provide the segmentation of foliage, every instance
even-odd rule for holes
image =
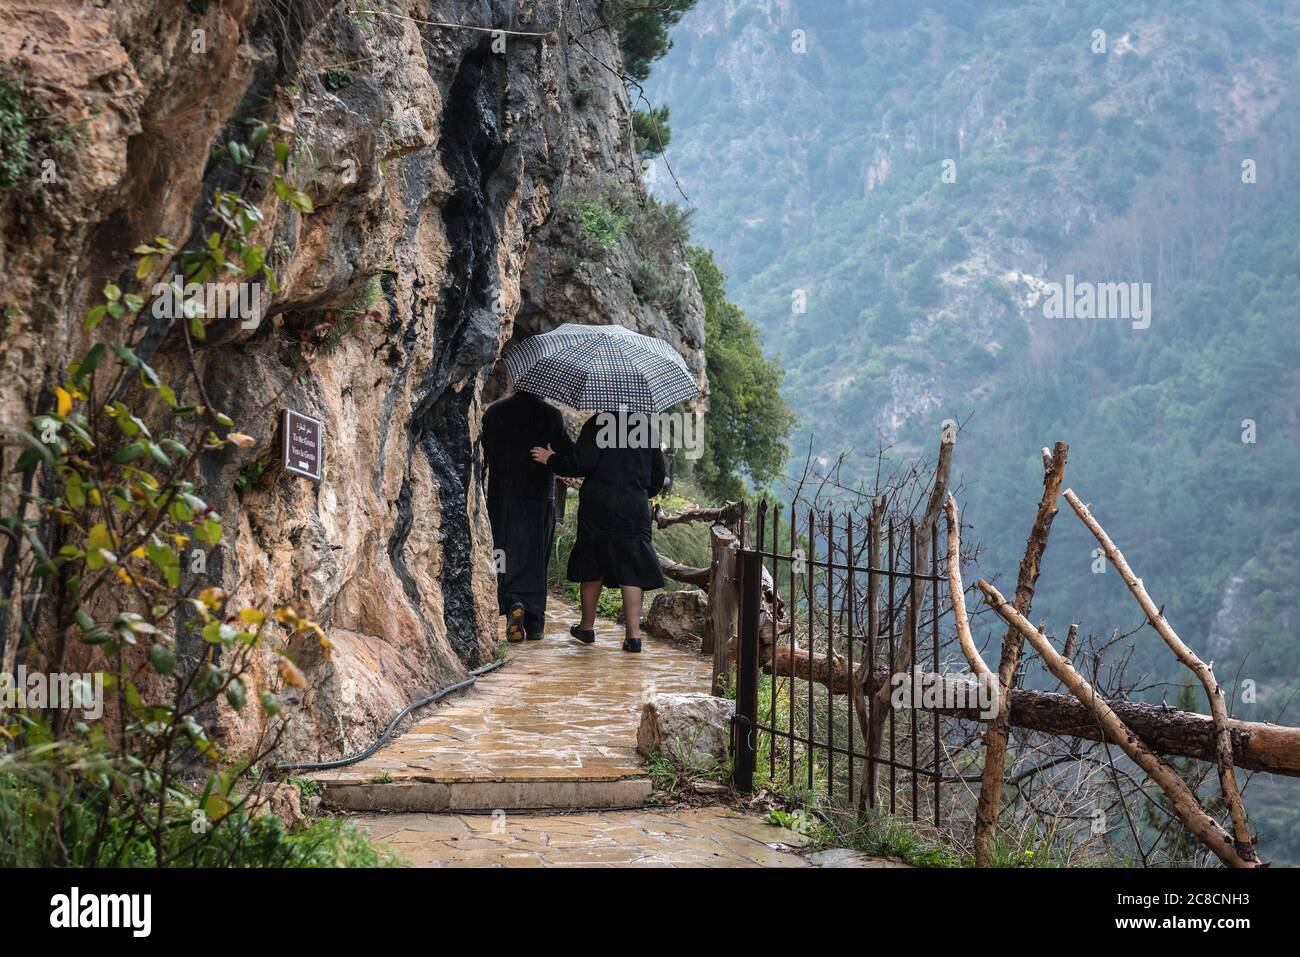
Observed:
[[[78,132],[62,115],[51,110],[31,89],[24,74],[10,64],[0,64],[0,190],[29,191],[39,182],[39,172],[36,167],[38,160],[55,158],[70,151],[78,141]]]
[[[661,751],[656,751],[647,759],[647,772],[655,791],[658,804],[674,801],[690,794],[697,783],[708,782],[730,783],[731,769],[729,764],[717,763],[704,767],[689,766]]]
[[[653,61],[664,55],[672,46],[667,29],[679,21],[684,13],[694,6],[695,0],[664,0],[648,5],[638,0],[618,0],[610,5],[612,15],[617,23],[624,69],[634,80],[643,81],[648,77]]]
[[[780,391],[784,372],[778,362],[763,355],[759,328],[725,297],[724,276],[709,250],[691,246],[687,258],[698,280],[705,305],[706,364],[710,385],[710,408],[705,420],[704,453],[697,467],[697,480],[706,491],[724,500],[743,497],[742,475],[760,488],[779,474],[787,459],[789,438],[795,419]]]
[[[636,110],[633,115],[633,130],[635,146],[639,157],[649,158],[663,153],[671,142],[671,129],[669,125],[669,108],[666,104],[659,107],[652,107],[648,110]]]
[[[206,337],[204,305],[191,299],[170,319],[189,347],[195,401],[182,400],[191,383],[168,384],[129,340],[147,306],[144,295],[109,282],[83,322],[88,333],[102,324],[127,335],[94,344],[68,368],[48,407],[24,427],[2,426],[25,447],[12,466],[18,482],[4,486],[0,530],[10,540],[5,562],[14,598],[0,605],[4,659],[11,663],[19,652],[46,656],[46,667],[58,673],[70,664],[69,644],[97,663],[114,706],[102,721],[73,721],[58,707],[47,714],[5,710],[1,729],[14,748],[1,765],[0,799],[24,860],[34,863],[192,865],[246,862],[309,864],[358,856],[352,833],[329,826],[309,834],[284,833],[276,820],[258,815],[264,797],[257,765],[274,750],[286,726],[284,691],[306,684],[293,658],[314,643],[329,655],[324,630],[288,605],[271,609],[233,606],[223,588],[205,585],[198,571],[224,538],[222,516],[201,495],[198,464],[256,444],[208,400],[192,356],[193,343]],[[211,231],[183,250],[163,236],[136,248],[135,282],[143,289],[158,269],[181,274],[171,285],[230,280],[276,282],[256,237],[264,219],[258,206],[237,193],[216,189],[210,202]],[[310,211],[310,201],[282,178],[290,153],[274,127],[257,124],[247,144],[230,142],[223,156],[299,212]],[[251,751],[236,762],[221,751],[210,732],[213,721],[250,710]],[[278,665],[269,671],[254,666],[269,655]],[[273,159],[275,168],[257,162],[259,153]]]
[[[590,200],[580,204],[577,210],[578,223],[584,234],[603,246],[616,246],[622,241],[627,219],[597,200]]]
[[[366,322],[374,322],[382,318],[382,313],[374,307],[383,297],[382,274],[376,273],[368,279],[360,295],[343,307],[301,317],[294,317],[284,323],[287,333],[295,339],[300,348],[324,356],[333,354],[345,338],[356,334]]]
[[[137,769],[125,766],[104,736],[88,736],[78,740],[66,739],[0,756],[0,867],[153,867],[158,860],[158,822],[152,817],[143,823],[134,815],[141,797],[136,792],[148,778]],[[257,803],[246,791],[239,800],[214,819],[208,810],[220,802],[219,790],[176,782],[168,788],[167,800],[160,806],[162,859],[170,866],[201,867],[377,867],[396,863],[390,854],[376,850],[355,824],[337,819],[320,819],[289,829],[273,813],[254,814]]]

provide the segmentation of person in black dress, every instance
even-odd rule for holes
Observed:
[[[571,628],[571,634],[587,643],[593,642],[596,606],[603,586],[621,588],[625,618],[624,651],[641,651],[640,627],[644,590],[663,587],[664,580],[658,558],[651,541],[651,512],[649,500],[663,490],[667,465],[661,449],[637,438],[649,434],[649,430],[624,430],[624,439],[609,439],[619,431],[602,427],[619,419],[617,412],[596,414],[586,422],[573,449],[566,452],[548,445],[532,448],[533,459],[558,475],[583,478],[579,496],[577,537],[568,561],[567,578],[580,583],[582,623]]]
[[[483,415],[482,431],[488,511],[496,553],[499,613],[507,616],[507,638],[513,642],[544,637],[548,564],[555,531],[554,477],[552,471],[531,459],[529,449],[541,438],[567,455],[573,448],[559,411],[534,393],[518,390],[488,406]]]

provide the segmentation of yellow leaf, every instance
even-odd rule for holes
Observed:
[[[201,591],[198,596],[201,602],[208,607],[214,610],[219,609],[224,599],[225,595],[224,589],[216,586],[212,586]]]
[[[294,687],[304,687],[306,683],[305,675],[294,663],[283,657],[281,657],[278,662],[277,669],[280,676],[286,685]]]
[[[134,549],[131,553],[132,557],[143,560],[147,557],[145,547],[141,546]]]
[[[259,624],[263,622],[266,616],[261,610],[250,608],[245,608],[239,612],[239,617],[241,621],[250,624]]]
[[[68,415],[72,408],[72,396],[61,387],[56,387],[55,392],[57,403],[57,414],[62,417]]]
[[[188,536],[181,534],[173,534],[172,539],[174,544],[178,549],[183,548],[190,540]]]
[[[117,577],[127,584],[131,584],[133,580],[129,572],[124,568],[119,567],[117,570]]]
[[[287,625],[293,624],[298,621],[298,616],[293,607],[286,605],[276,609],[274,616],[277,622]]]
[[[256,443],[252,436],[237,432],[232,432],[227,435],[227,440],[239,448],[244,449],[253,448]]]

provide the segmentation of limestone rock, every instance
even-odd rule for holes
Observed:
[[[0,57],[25,73],[32,95],[79,126],[79,144],[60,160],[58,183],[19,194],[0,190],[0,423],[24,425],[91,342],[121,336],[106,323],[87,334],[80,319],[106,283],[133,275],[132,246],[161,234],[182,246],[202,233],[210,190],[237,188],[265,217],[256,236],[279,283],[255,329],[216,319],[194,360],[213,403],[258,441],[255,447],[204,455],[198,463],[204,498],[224,516],[225,537],[207,558],[198,586],[220,585],[237,607],[293,604],[323,626],[334,645],[329,658],[310,647],[291,649],[307,676],[279,760],[331,758],[369,743],[403,705],[486,662],[498,638],[494,571],[478,441],[481,411],[503,388],[495,359],[514,336],[570,322],[617,323],[672,341],[704,384],[702,299],[679,250],[664,274],[662,303],[635,290],[630,278],[641,256],[631,240],[602,252],[577,230],[571,211],[591,196],[617,196],[644,210],[646,193],[630,137],[631,109],[622,81],[604,65],[618,60],[617,28],[601,21],[598,1],[410,0],[399,13],[359,15],[337,3],[287,23],[272,0],[231,0],[209,5],[133,0],[99,5],[11,0],[17,15],[0,21]],[[212,147],[243,135],[257,119],[290,132],[295,176],[315,207],[303,215],[276,199],[265,177],[237,175],[226,161],[207,169]],[[242,469],[276,461],[276,413],[286,406],[323,420],[325,429],[323,478],[318,484],[271,468],[241,489],[233,482]],[[143,335],[136,351],[193,402],[186,351],[163,324]],[[364,320],[325,349],[301,341],[327,312],[364,302]],[[218,742],[230,754],[246,753],[257,739],[256,709],[224,713]],[[487,32],[423,26],[420,21],[512,26],[544,37],[512,36],[501,53]],[[251,682],[275,671],[275,655],[268,650]]]
[[[268,814],[278,817],[286,827],[290,829],[306,821],[306,815],[302,809],[302,801],[300,789],[291,782],[283,781],[266,785],[263,790],[260,802],[254,807],[254,816],[259,817]]]
[[[699,639],[704,633],[707,614],[707,595],[700,589],[684,589],[676,591],[663,591],[656,595],[651,604],[644,626],[646,632],[653,637],[669,640]]]
[[[644,705],[637,737],[637,748],[641,754],[648,756],[658,751],[665,754],[681,766],[704,770],[726,760],[731,717],[734,713],[734,702],[704,692],[657,694]]]

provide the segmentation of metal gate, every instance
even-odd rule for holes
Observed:
[[[939,715],[890,701],[913,674],[894,675],[898,652],[911,645],[913,667],[940,672],[940,620],[950,611],[940,602],[947,580],[941,576],[936,527],[920,538],[914,520],[890,520],[878,511],[864,518],[791,506],[783,526],[780,506],[770,511],[766,499],[760,503],[750,539],[739,550],[740,605],[737,649],[733,776],[736,789],[749,793],[757,786],[827,798],[837,806],[866,808],[886,801],[889,811],[940,822],[943,754]],[[873,753],[865,738],[874,729],[879,744]],[[929,557],[924,569],[918,566],[918,554]]]

